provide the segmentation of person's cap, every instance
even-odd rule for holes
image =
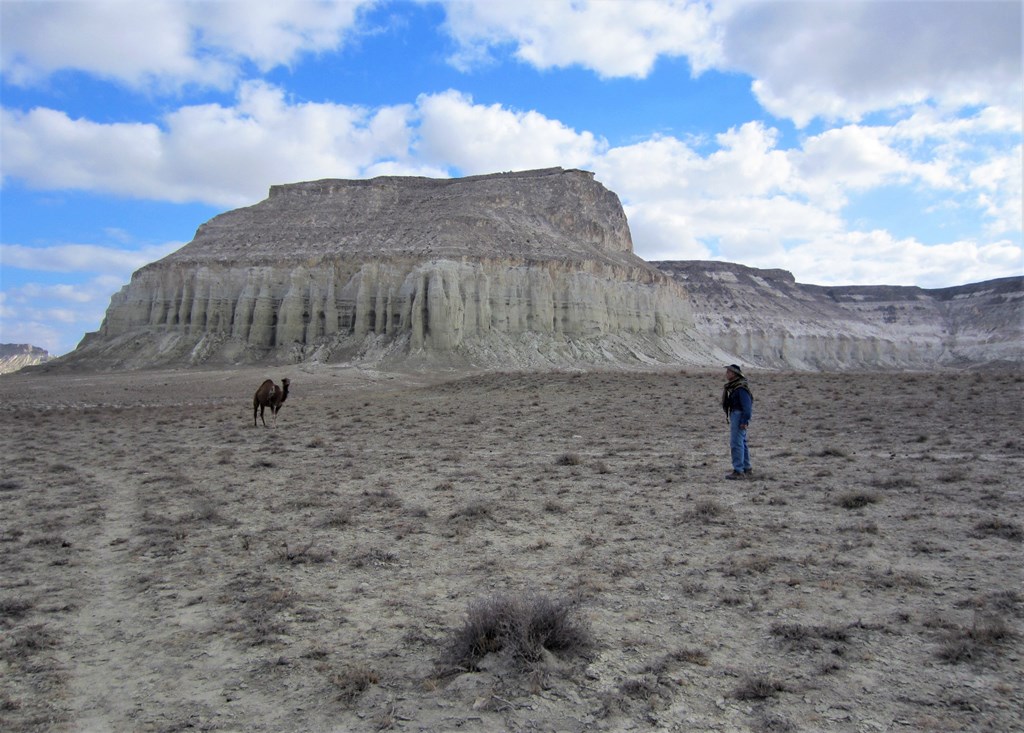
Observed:
[[[724,368],[728,370],[739,376],[743,376],[742,370],[740,366],[735,364],[730,364]]]

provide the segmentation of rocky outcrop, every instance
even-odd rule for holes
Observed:
[[[689,303],[683,287],[634,255],[628,225],[618,198],[585,171],[553,169],[446,180],[387,177],[368,180],[328,180],[273,187],[265,202],[219,215],[199,228],[193,241],[168,257],[140,269],[113,299],[100,330],[87,336],[65,362],[128,367],[175,363],[240,363],[262,361],[403,360],[533,366],[579,360],[602,362],[693,360]]]
[[[168,257],[140,269],[111,302],[102,326],[53,367],[134,368],[164,365],[337,362],[400,366],[442,365],[511,368],[623,364],[713,366],[734,362],[757,367],[796,369],[926,369],[1008,364],[1022,368],[1024,277],[938,290],[904,287],[823,287],[796,283],[791,273],[719,262],[645,262],[634,255],[628,225],[618,198],[585,171],[554,169],[452,179],[385,177],[368,180],[325,180],[272,187],[269,197],[256,205],[223,213],[200,227],[193,241]]]
[[[823,369],[920,369],[1010,365],[1019,370],[1024,364],[1024,277],[1014,277],[943,289],[924,289],[916,287],[870,286],[825,287],[797,283],[789,271],[757,269],[724,262],[683,261],[651,263],[683,284],[690,295],[696,331],[724,364],[726,359],[768,368]]]
[[[50,359],[49,353],[41,348],[26,344],[0,344],[0,374],[15,372],[25,367],[45,363]]]

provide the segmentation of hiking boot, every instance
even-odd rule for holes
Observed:
[[[729,480],[734,480],[743,479],[745,475],[741,472],[735,471],[731,472],[724,477]]]

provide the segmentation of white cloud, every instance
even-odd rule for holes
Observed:
[[[688,56],[695,70],[707,69],[717,56],[717,46],[709,20],[708,9],[704,3],[669,0],[633,0],[629,2],[561,0],[489,0],[485,2],[467,2],[463,0],[446,0],[448,31],[460,45],[460,51],[451,59],[455,65],[464,69],[486,61],[494,47],[511,44],[518,59],[541,69],[562,68],[575,65],[586,67],[605,77],[646,77],[660,55]]]
[[[153,184],[160,165],[161,151],[160,130],[156,125],[139,123],[121,123],[103,124],[81,119],[71,119],[65,112],[44,108],[37,108],[25,113],[0,109],[0,146],[4,150],[3,175],[17,177],[38,188],[101,190],[128,195],[158,195],[162,193]]]
[[[1021,102],[1021,3],[1014,0],[917,0],[910,2],[886,0],[788,0],[782,3],[760,0],[721,0],[712,3],[664,1],[492,0],[485,2],[446,1],[448,31],[461,47],[453,62],[464,70],[487,61],[496,50],[508,47],[519,60],[542,70],[579,64],[604,77],[647,77],[659,57],[687,57],[696,75],[710,69],[738,71],[752,76],[752,91],[768,112],[804,126],[816,118],[857,121],[870,112],[895,109],[931,101],[947,108],[989,104],[1018,110]]]
[[[928,289],[981,281],[1005,276],[1020,269],[1022,262],[1021,246],[1006,240],[985,243],[958,241],[935,245],[925,245],[913,238],[897,239],[886,231],[862,231],[838,232],[834,235],[805,242],[789,248],[781,257],[773,259],[773,265],[750,263],[759,266],[776,266],[790,270],[800,282],[824,285],[917,285]]]
[[[588,132],[581,133],[534,111],[522,112],[511,111],[497,104],[488,106],[474,104],[469,96],[452,90],[441,94],[421,96],[417,102],[419,120],[417,154],[433,165],[457,167],[465,175],[556,166],[571,167],[587,167],[606,144]]]
[[[579,131],[537,112],[475,103],[469,95],[454,91],[420,96],[414,104],[369,109],[326,103],[292,103],[278,87],[252,82],[241,87],[234,106],[202,105],[184,107],[167,115],[163,125],[99,124],[42,108],[25,113],[3,112],[4,173],[38,187],[66,187],[175,201],[201,201],[234,207],[260,200],[272,184],[323,177],[356,178],[388,174],[446,175],[454,169],[463,175],[553,166],[588,168],[621,197],[628,212],[637,254],[647,259],[727,259],[765,267],[788,267],[811,283],[840,274],[846,282],[885,282],[895,271],[907,279],[931,277],[933,262],[945,265],[947,279],[973,272],[985,279],[1019,269],[1020,247],[1004,241],[946,243],[935,260],[921,242],[872,231],[878,224],[843,221],[847,197],[883,186],[950,194],[948,200],[988,218],[991,237],[1020,231],[1021,170],[1019,141],[1011,153],[999,142],[1018,134],[1012,121],[988,107],[963,120],[935,108],[919,108],[914,115],[891,125],[851,124],[805,137],[793,148],[781,149],[778,131],[759,122],[745,123],[715,136],[713,147],[662,135],[615,149],[589,131]],[[39,264],[103,259],[105,252],[69,247],[36,254],[8,247],[5,259],[37,257]]]
[[[3,318],[0,322],[0,343],[28,343],[44,348],[55,356],[74,348],[83,333],[96,330],[100,325],[111,296],[126,281],[124,276],[101,275],[74,285],[65,283],[47,284],[28,282],[16,287],[5,287],[2,304]]]
[[[178,202],[199,201],[234,207],[262,199],[272,184],[325,177],[354,178],[389,160],[397,172],[410,147],[410,106],[385,107],[371,112],[362,108],[326,103],[288,104],[281,89],[257,82],[242,85],[234,108],[213,104],[182,107],[166,116],[164,129],[155,124],[101,123],[71,118],[62,111],[38,108],[25,113],[0,110],[0,145],[4,149],[3,173],[36,188],[72,188]],[[413,162],[408,169],[419,170],[421,166]]]
[[[733,3],[718,19],[722,24],[725,65],[755,77],[753,89],[761,104],[775,115],[792,119],[801,127],[815,118],[857,120],[872,111],[896,108],[932,100],[944,106],[993,104],[1019,108],[1021,97],[1021,2],[1003,0],[974,2],[939,0],[907,2],[844,0],[829,2],[802,1]]]
[[[124,276],[145,265],[169,254],[183,246],[184,242],[172,242],[138,249],[124,249],[97,245],[69,244],[44,247],[30,247],[14,244],[0,244],[0,259],[5,267],[39,271],[67,273],[103,273]]]
[[[246,59],[264,71],[294,62],[300,54],[337,48],[356,23],[359,10],[374,4],[374,0],[338,0],[326,3],[304,0],[185,2],[178,0],[49,0],[45,2],[0,2],[0,68],[12,84],[32,84],[61,69],[77,69],[135,87],[175,88],[189,83],[226,89],[235,82]]]
[[[1020,232],[1024,216],[1024,191],[1022,187],[1024,164],[1024,156],[1021,145],[1006,154],[994,157],[970,171],[969,178],[977,190],[977,202],[991,221],[987,229],[992,233]]]

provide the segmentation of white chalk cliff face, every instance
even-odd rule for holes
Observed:
[[[748,365],[806,370],[841,369],[910,369],[992,367],[1020,369],[1024,366],[1024,277],[1014,277],[943,289],[887,286],[826,287],[796,283],[792,274],[782,270],[762,270],[724,262],[683,261],[651,263],[683,284],[689,293],[697,336],[722,359],[733,358]]]
[[[633,254],[628,224],[618,198],[584,171],[549,169],[448,180],[388,177],[369,180],[328,180],[272,187],[269,198],[253,206],[224,213],[201,226],[192,242],[164,259],[140,269],[112,300],[100,331],[89,335],[67,360],[100,366],[145,366],[169,363],[239,363],[263,361],[416,359],[493,366],[536,366],[571,362],[666,361],[688,356],[693,322],[684,288]]]
[[[76,351],[48,365],[93,368],[133,368],[166,365],[327,362],[408,366],[465,365],[502,369],[598,365],[718,366],[734,362],[754,367],[790,369],[931,369],[1024,364],[1024,276],[934,291],[910,287],[821,287],[796,283],[791,273],[719,262],[645,262],[634,255],[627,220],[617,196],[584,171],[557,168],[454,179],[386,177],[369,180],[329,180],[274,186],[266,201],[219,215],[200,227],[193,241],[168,257],[140,269],[112,300],[100,331],[86,335]]]

